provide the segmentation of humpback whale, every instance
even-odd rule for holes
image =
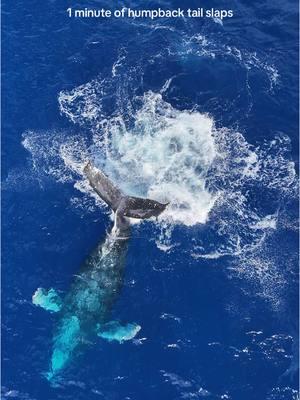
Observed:
[[[57,313],[57,323],[54,330],[52,354],[48,371],[45,375],[49,381],[57,379],[63,371],[91,339],[96,335],[109,341],[115,340],[121,343],[134,337],[142,327],[135,323],[124,323],[110,320],[110,313],[122,286],[125,261],[130,233],[130,218],[144,219],[157,216],[164,211],[167,205],[148,199],[127,196],[123,194],[119,188],[114,185],[104,173],[88,162],[84,167],[83,171],[93,189],[111,208],[114,212],[114,224],[103,243],[99,244],[84,262],[79,272],[75,276],[68,292],[63,299],[53,288],[48,290],[39,288],[32,297],[33,304],[41,307],[51,312]]]

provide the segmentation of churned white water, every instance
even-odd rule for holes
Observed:
[[[74,181],[75,187],[85,193],[92,193],[90,188],[81,171],[88,159],[104,171],[125,194],[149,198],[169,203],[167,210],[159,217],[159,221],[166,221],[170,224],[182,224],[189,226],[206,222],[218,196],[218,192],[210,190],[207,186],[207,176],[216,156],[216,148],[214,136],[215,129],[213,119],[207,115],[186,110],[179,111],[163,100],[160,93],[147,92],[141,100],[143,106],[134,114],[133,123],[128,127],[121,115],[100,122],[96,117],[98,104],[94,103],[95,97],[92,92],[95,88],[88,84],[85,88],[80,87],[69,93],[61,93],[59,98],[61,110],[73,121],[83,123],[87,120],[94,121],[91,131],[92,143],[88,146],[82,137],[69,137],[60,132],[45,133],[28,131],[24,135],[23,145],[31,152],[34,165],[39,164],[39,170],[51,175],[60,181]],[[77,100],[82,104],[77,108],[74,104]]]
[[[178,110],[164,100],[161,93],[148,92],[136,99],[139,106],[133,106],[134,101],[125,97],[116,101],[116,111],[110,115],[105,108],[105,101],[111,88],[111,83],[100,78],[67,92],[61,92],[58,97],[61,112],[78,125],[88,129],[87,135],[76,135],[63,132],[36,132],[28,131],[24,133],[23,146],[31,152],[33,164],[39,175],[44,174],[52,176],[60,182],[72,182],[76,188],[87,196],[83,200],[72,199],[73,204],[90,207],[91,203],[87,199],[93,197],[99,205],[105,206],[91,189],[82,172],[85,163],[90,160],[101,169],[123,190],[124,194],[150,198],[170,204],[165,212],[160,216],[158,222],[164,228],[178,224],[189,226],[207,223],[212,213],[219,226],[218,230],[228,235],[230,239],[224,249],[200,252],[197,257],[214,258],[218,255],[240,252],[246,238],[256,238],[257,233],[276,226],[277,210],[269,222],[267,215],[261,215],[252,209],[244,189],[245,185],[259,186],[278,191],[278,195],[294,190],[296,178],[294,164],[286,158],[289,139],[283,135],[276,137],[271,143],[256,148],[248,144],[241,133],[223,128],[216,128],[213,117],[195,110]],[[166,243],[160,243],[161,248],[170,246],[170,234],[165,232]]]
[[[171,223],[179,223],[190,226],[199,223],[205,223],[214,204],[216,197],[206,186],[206,177],[215,157],[215,145],[213,135],[214,130],[213,121],[210,117],[197,112],[183,111],[178,111],[162,100],[161,95],[150,92],[144,96],[143,105],[136,115],[133,125],[129,130],[120,117],[110,121],[105,128],[103,138],[99,135],[94,148],[94,160],[96,164],[103,165],[106,172],[126,193],[137,196],[148,197],[163,202],[170,202],[166,211],[160,216],[160,220],[166,220]]]
[[[177,109],[165,100],[164,95],[170,88],[172,78],[168,80],[159,92],[148,91],[139,97],[122,89],[116,68],[111,79],[99,78],[68,91],[61,92],[58,99],[61,113],[69,119],[79,133],[60,131],[39,132],[28,131],[23,134],[23,145],[30,153],[36,178],[40,181],[49,176],[62,184],[66,182],[73,184],[78,192],[70,200],[72,206],[88,212],[100,207],[108,209],[91,188],[83,173],[85,163],[90,160],[107,174],[114,183],[120,187],[125,194],[142,197],[148,197],[169,204],[165,212],[161,214],[153,227],[157,247],[165,252],[181,250],[196,263],[232,256],[232,272],[260,282],[265,296],[276,300],[279,286],[285,280],[277,267],[272,263],[267,244],[276,229],[286,200],[296,196],[297,180],[294,163],[289,159],[290,139],[283,133],[274,135],[274,139],[256,146],[249,144],[242,133],[236,130],[216,126],[213,116],[200,112],[196,109]],[[190,229],[189,240],[179,243],[172,238],[175,226]],[[256,199],[262,195],[277,200],[266,215]],[[201,234],[195,234],[197,226],[205,227]]]

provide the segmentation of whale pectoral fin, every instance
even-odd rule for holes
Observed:
[[[142,328],[138,324],[132,323],[128,323],[123,325],[116,321],[112,321],[103,325],[97,325],[97,335],[109,341],[117,340],[120,343],[133,339],[140,330]]]
[[[34,305],[39,306],[48,311],[53,312],[59,312],[62,306],[62,301],[60,297],[55,290],[51,288],[51,289],[47,290],[42,288],[38,288],[32,297],[32,302]]]

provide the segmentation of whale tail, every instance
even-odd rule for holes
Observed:
[[[112,208],[114,212],[120,216],[140,219],[144,219],[160,215],[165,209],[169,203],[160,203],[154,200],[129,196],[124,195],[119,188],[114,185],[104,173],[92,165],[90,161],[85,165],[83,171],[88,179],[91,186],[100,197],[107,204]]]

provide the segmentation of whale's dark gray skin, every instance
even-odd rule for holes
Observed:
[[[93,188],[99,195],[115,212],[115,220],[114,225],[104,242],[98,245],[84,263],[63,300],[59,296],[54,289],[47,290],[39,288],[33,296],[33,303],[58,314],[58,320],[53,339],[53,348],[49,371],[46,375],[47,379],[51,381],[57,377],[83,347],[92,340],[95,334],[110,341],[115,340],[121,342],[132,339],[140,329],[139,325],[132,323],[122,324],[116,321],[110,321],[110,312],[122,286],[125,261],[130,233],[130,224],[127,217],[138,218],[147,218],[158,215],[166,208],[167,204],[162,204],[152,200],[124,196],[120,190],[99,170],[89,163],[84,167],[84,172]]]
[[[163,212],[168,204],[163,204],[153,200],[134,197],[124,196],[118,188],[112,184],[112,182],[107,178],[105,174],[88,163],[84,168],[84,172],[89,180],[90,184],[99,196],[117,213],[122,216],[141,219],[157,216],[162,212]]]

